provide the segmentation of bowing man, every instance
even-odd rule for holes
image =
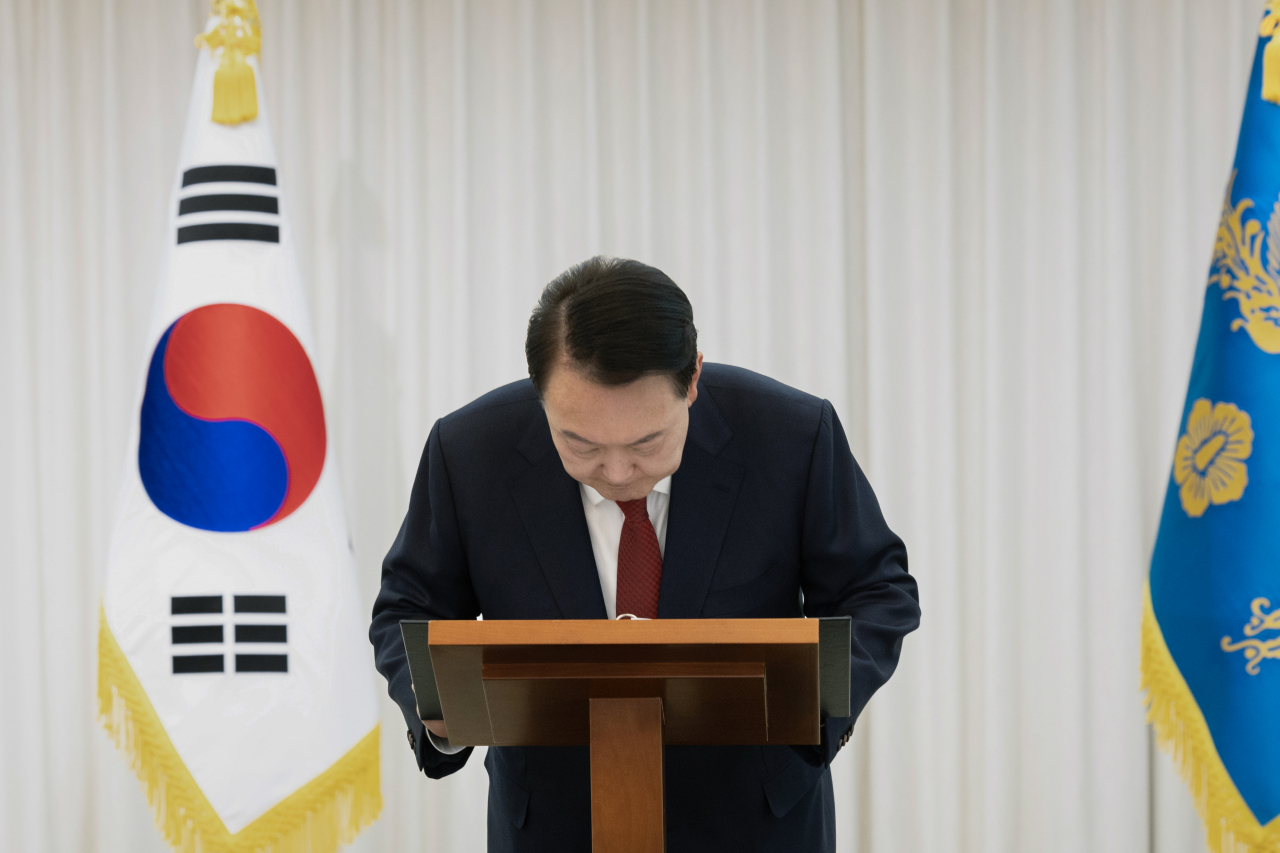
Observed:
[[[636,261],[596,257],[573,267],[547,285],[529,320],[526,345],[529,378],[500,387],[438,421],[429,434],[401,529],[385,559],[370,632],[379,670],[404,714],[417,764],[432,779],[461,769],[473,749],[451,746],[444,722],[419,719],[398,623],[403,619],[526,619],[808,617],[852,616],[851,717],[825,719],[818,746],[666,746],[663,753],[668,851],[835,851],[835,825],[830,764],[849,737],[858,712],[895,670],[903,637],[919,625],[918,594],[902,541],[889,529],[830,403],[748,370],[703,361],[687,296],[665,273]],[[588,747],[489,747],[488,843],[490,851],[590,851],[591,825]]]

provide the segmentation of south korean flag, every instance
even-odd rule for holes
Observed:
[[[204,34],[172,201],[168,244],[136,397],[127,464],[108,562],[99,636],[99,704],[104,723],[137,772],[168,844],[182,851],[335,850],[376,818],[380,810],[379,736],[371,660],[320,389],[313,368],[314,346],[262,96],[257,12],[251,0],[220,0]]]

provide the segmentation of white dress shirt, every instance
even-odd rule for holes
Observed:
[[[625,517],[617,503],[606,499],[594,488],[580,483],[580,490],[594,557],[608,618],[616,619],[617,568],[620,539]],[[646,509],[658,540],[660,551],[665,557],[665,539],[670,499],[671,475],[657,483],[647,497]]]
[[[617,503],[606,499],[595,489],[580,482],[580,493],[605,607],[609,619],[616,619],[616,603],[618,556],[621,535],[625,517]],[[672,476],[668,476],[657,483],[646,499],[646,508],[657,538],[661,555],[665,556],[665,541],[669,509]],[[440,738],[427,731],[429,741],[439,751],[446,754],[455,754],[466,747],[452,747],[446,739]]]

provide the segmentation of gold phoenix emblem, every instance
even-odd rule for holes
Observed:
[[[1215,405],[1204,397],[1195,401],[1188,417],[1186,433],[1180,437],[1175,453],[1173,472],[1175,482],[1180,488],[1179,494],[1182,506],[1187,515],[1194,518],[1202,516],[1209,505],[1220,505],[1241,499],[1248,482],[1247,467],[1243,462],[1251,455],[1253,436],[1250,416],[1231,403],[1220,402]]]
[[[1268,640],[1252,639],[1265,630],[1280,631],[1280,609],[1270,612],[1265,609],[1270,607],[1270,601],[1264,597],[1258,597],[1251,602],[1252,617],[1242,630],[1246,638],[1233,644],[1229,635],[1221,639],[1221,649],[1228,653],[1243,650],[1246,662],[1246,672],[1257,676],[1262,659],[1280,659],[1280,635]]]
[[[1215,240],[1210,285],[1217,283],[1224,292],[1223,298],[1235,300],[1242,316],[1231,322],[1231,331],[1244,327],[1258,348],[1270,354],[1280,353],[1280,197],[1273,207],[1267,223],[1266,255],[1264,260],[1261,222],[1256,219],[1243,220],[1244,213],[1255,205],[1253,200],[1246,198],[1233,206],[1230,202],[1234,176],[1228,187],[1220,224]]]

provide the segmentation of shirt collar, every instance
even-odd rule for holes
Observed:
[[[597,506],[606,499],[596,490],[592,487],[584,483],[580,483],[581,489],[593,506]],[[656,483],[652,491],[670,496],[672,476],[669,475]]]

